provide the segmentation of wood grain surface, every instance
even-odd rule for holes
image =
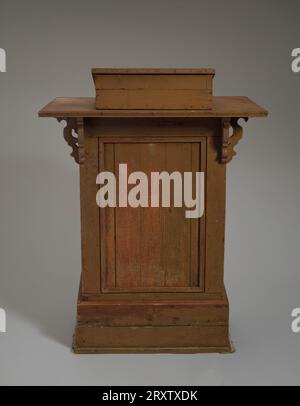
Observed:
[[[95,98],[91,97],[60,97],[55,99],[45,106],[39,113],[39,117],[263,117],[267,116],[268,112],[257,104],[248,98],[243,96],[238,96],[234,97],[228,96],[213,96],[211,110],[146,110],[97,110],[95,106]]]

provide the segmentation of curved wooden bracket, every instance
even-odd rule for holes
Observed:
[[[63,131],[64,138],[68,144],[72,149],[70,156],[74,158],[75,162],[79,164],[84,164],[84,146],[83,123],[83,118],[57,118],[58,122],[66,121],[66,125]]]
[[[222,134],[221,157],[221,163],[229,163],[236,154],[234,148],[242,137],[243,133],[243,129],[238,123],[239,118],[223,118],[222,123]],[[230,135],[230,128],[232,128],[232,135]],[[243,119],[247,122],[248,118],[247,117]]]

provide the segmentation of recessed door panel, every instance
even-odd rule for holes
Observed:
[[[193,172],[193,178],[195,182],[195,172],[205,171],[205,150],[206,142],[204,138],[197,142],[114,143],[104,143],[100,146],[103,163],[102,170],[108,170],[115,173],[117,181],[117,193],[119,188],[119,164],[127,164],[127,176],[136,171],[143,172],[148,178],[148,207],[120,207],[117,198],[117,207],[108,207],[100,210],[101,234],[102,280],[102,291],[170,291],[203,290],[204,266],[205,211],[201,219],[192,219],[186,218],[186,207],[174,207],[174,182],[170,181],[170,207],[162,207],[162,188],[160,187],[159,207],[151,207],[151,173],[165,171],[170,174],[176,171],[182,174],[183,183],[183,172]],[[128,185],[128,192],[136,185]],[[195,184],[192,191],[195,195]]]

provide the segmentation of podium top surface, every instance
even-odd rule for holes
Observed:
[[[182,74],[187,75],[192,74],[190,75],[205,74],[215,74],[215,69],[209,68],[92,68],[92,74],[114,74],[118,75],[119,74],[140,74],[144,75],[148,74],[152,75],[153,74],[161,74],[159,75],[165,74],[169,75],[170,74]]]
[[[81,97],[60,97],[55,99],[45,106],[39,113],[39,117],[54,117],[58,118],[71,117],[200,117],[208,117],[212,118],[217,117],[264,117],[268,115],[267,111],[251,100],[247,97],[241,96],[213,96],[212,109],[204,110],[151,110],[145,109],[133,110],[123,110],[115,109],[97,110],[95,106],[95,98]]]

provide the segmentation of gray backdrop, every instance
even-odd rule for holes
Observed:
[[[209,0],[204,1],[124,0],[6,1],[0,0],[0,46],[7,51],[7,73],[0,73],[0,156],[1,217],[0,252],[1,258],[0,281],[0,304],[7,312],[7,334],[0,334],[0,384],[55,384],[106,385],[118,384],[205,385],[298,384],[300,372],[300,336],[291,331],[291,310],[300,306],[299,243],[299,122],[300,108],[298,102],[300,74],[291,73],[291,49],[300,47],[299,0],[263,0]],[[75,305],[80,273],[80,239],[78,167],[69,156],[70,150],[62,136],[62,126],[53,119],[39,119],[36,112],[55,96],[93,96],[94,92],[90,67],[212,67],[216,68],[215,95],[246,95],[271,111],[268,119],[252,119],[245,127],[244,138],[237,147],[238,155],[228,167],[228,186],[225,272],[231,307],[231,335],[238,352],[231,355],[135,355],[76,356],[69,350],[75,319]]]

